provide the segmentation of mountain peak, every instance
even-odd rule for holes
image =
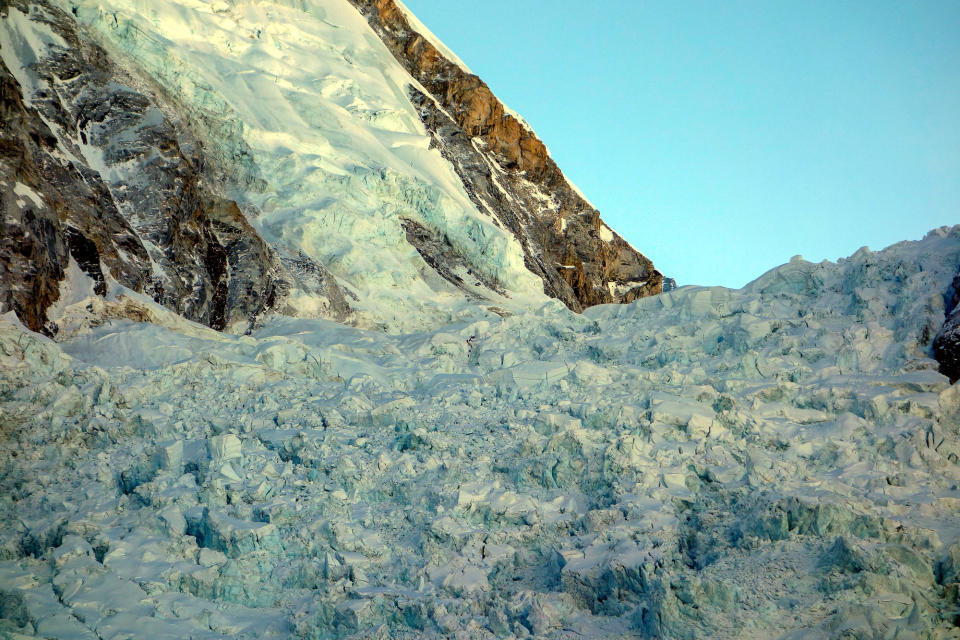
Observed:
[[[52,181],[65,186],[36,209],[51,225],[54,251],[35,251],[29,265],[0,254],[19,279],[38,272],[46,294],[6,291],[7,306],[32,312],[22,316],[34,329],[55,326],[46,316],[69,269],[69,237],[89,248],[87,276],[146,294],[176,312],[216,328],[246,331],[266,313],[327,318],[395,331],[476,315],[491,307],[519,310],[555,297],[576,312],[599,303],[626,302],[661,291],[662,278],[650,261],[609,229],[558,168],[537,136],[401,5],[390,0],[366,1],[326,0],[302,4],[244,2],[197,4],[160,0],[145,5],[138,0],[76,1],[64,12],[51,3],[16,0],[8,8],[3,54],[26,117],[56,143],[54,149],[30,151],[47,172],[33,187]],[[97,210],[107,211],[131,251],[119,250],[116,231],[92,223]],[[54,166],[75,166],[71,176],[53,177]],[[87,214],[75,210],[78,202],[90,202]],[[80,195],[93,180],[96,193]],[[106,274],[96,273],[102,257]]]

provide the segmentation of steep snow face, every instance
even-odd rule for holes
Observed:
[[[514,234],[524,249],[526,267],[543,281],[544,291],[576,312],[598,304],[627,302],[661,292],[663,279],[650,260],[604,226],[597,211],[564,176],[541,140],[505,107],[481,79],[467,71],[419,31],[420,27],[406,9],[393,0],[349,0],[367,19],[369,24],[403,67],[427,90],[426,94],[411,86],[409,95],[437,147],[462,180],[473,203]]]
[[[542,283],[526,270],[519,242],[475,209],[456,174],[438,151],[429,149],[430,141],[408,97],[407,88],[413,81],[346,0],[307,0],[295,2],[203,2],[195,0],[60,0],[60,5],[96,30],[112,49],[130,57],[184,106],[185,116],[206,130],[206,143],[214,157],[229,167],[238,193],[231,194],[255,212],[250,221],[273,246],[293,256],[301,252],[324,264],[357,299],[353,304],[368,323],[395,330],[452,319],[472,305],[470,296],[436,277],[405,238],[404,218],[433,230],[454,248],[477,277],[466,276],[465,281],[490,282],[509,293],[512,301],[483,286],[475,293],[502,306],[543,300]],[[310,299],[293,301],[311,316]]]
[[[603,305],[576,316],[554,300],[533,312],[453,324],[439,330],[393,336],[311,319],[276,318],[251,336],[227,336],[187,321],[142,299],[78,301],[65,315],[86,313],[87,304],[139,306],[154,322],[108,321],[59,345],[24,330],[8,317],[0,321],[0,599],[0,631],[49,637],[464,638],[956,638],[960,557],[960,386],[951,386],[928,355],[960,257],[960,227],[933,231],[926,239],[819,265],[795,259],[740,289],[689,287],[627,305]]]

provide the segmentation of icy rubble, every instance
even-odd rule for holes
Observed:
[[[23,330],[8,314],[0,324],[0,387],[3,460],[0,481],[0,636],[72,638],[332,638],[363,637],[960,638],[960,395],[929,358],[930,343],[944,317],[944,295],[960,261],[960,226],[878,252],[863,250],[835,264],[793,260],[740,290],[688,287],[627,305],[596,307],[576,316],[557,303],[506,318],[491,314],[427,333],[388,335],[317,320],[275,318],[252,336],[227,336],[199,327],[110,321],[59,344]]]

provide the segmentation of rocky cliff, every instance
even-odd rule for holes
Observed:
[[[960,379],[960,271],[953,280],[950,291],[947,292],[946,309],[946,318],[943,326],[935,338],[932,346],[934,356],[940,364],[940,372],[949,377],[953,383]]]
[[[296,278],[288,267],[310,274],[322,268],[291,259],[287,266],[249,224],[235,201],[222,197],[213,183],[217,180],[201,142],[192,133],[188,122],[174,121],[164,99],[113,62],[105,51],[81,35],[72,17],[47,3],[12,0],[0,9],[7,23],[2,56],[14,69],[0,61],[3,122],[0,132],[0,171],[5,215],[0,253],[0,299],[5,310],[12,309],[29,328],[52,335],[58,330],[47,312],[60,298],[71,260],[93,281],[96,295],[107,294],[107,276],[130,290],[142,293],[187,318],[221,330],[230,326],[246,330],[264,311],[276,308]],[[346,304],[332,282],[321,283],[341,312]]]
[[[454,167],[479,210],[488,212],[517,238],[523,248],[527,267],[544,281],[544,291],[577,311],[600,303],[621,303],[661,292],[663,278],[651,262],[605,225],[597,212],[567,180],[539,138],[498,100],[486,83],[443,55],[431,40],[416,31],[406,11],[392,0],[350,0],[363,14],[394,56],[427,93],[411,86],[409,94],[435,144]]]

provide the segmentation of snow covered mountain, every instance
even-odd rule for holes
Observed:
[[[659,292],[662,278],[651,263],[602,223],[596,211],[562,175],[535,135],[417,23],[397,4],[316,0],[305,2],[202,2],[195,0],[40,1],[6,1],[0,39],[6,97],[3,189],[10,214],[0,261],[9,274],[0,293],[28,326],[54,334],[57,320],[49,314],[71,272],[88,276],[66,287],[108,289],[111,282],[147,295],[181,315],[221,330],[248,331],[264,312],[335,319],[394,331],[432,325],[490,309],[500,313],[555,297],[576,311],[603,302],[624,302]]]
[[[960,387],[950,384],[960,373],[960,226],[932,230],[926,238],[815,265],[798,257],[740,289],[677,287],[601,221],[596,211],[561,173],[531,130],[396,0],[0,0],[0,188],[4,215],[0,229],[0,638],[122,639],[127,638],[759,638],[960,639]]]

